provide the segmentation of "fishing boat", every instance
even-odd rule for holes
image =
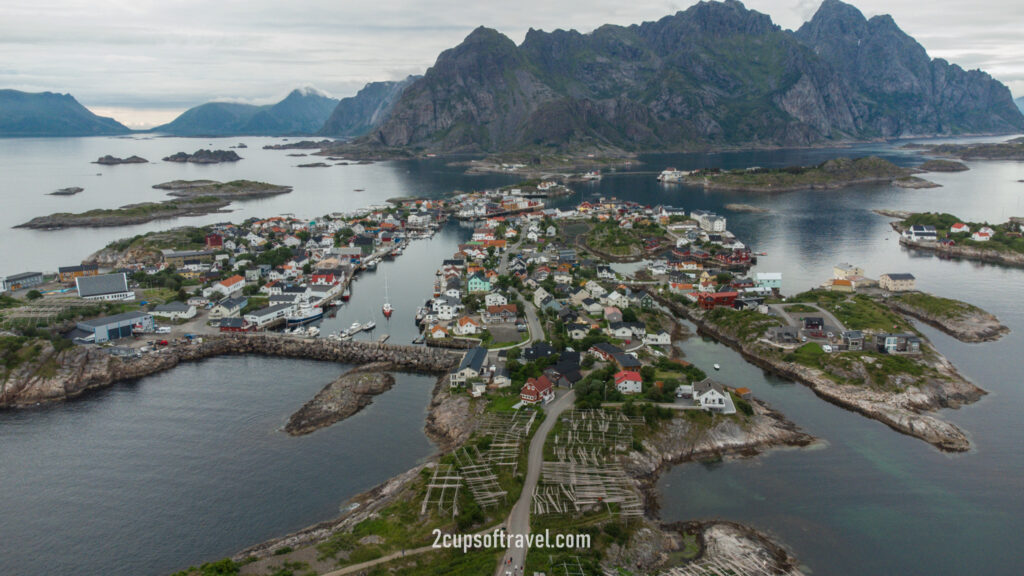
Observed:
[[[593,171],[590,171],[584,174],[581,178],[588,181],[600,180],[602,177],[601,173],[598,169]]]
[[[286,316],[286,323],[290,326],[301,326],[313,321],[321,319],[324,315],[323,310],[320,306],[313,305],[308,302],[303,302],[297,310],[292,312]]]
[[[378,261],[375,259],[371,258],[364,263],[365,268],[368,270],[375,271],[377,268]]]
[[[385,318],[390,319],[394,311],[392,306],[390,302],[388,280],[386,276],[385,281],[385,302],[382,307],[382,312]]]
[[[350,300],[351,294],[350,288],[346,287],[342,293],[341,296],[341,300],[346,302]]]
[[[373,330],[376,326],[375,322],[371,320],[371,321],[368,322],[362,325],[361,328],[364,331],[369,331]]]
[[[716,364],[713,365],[713,368],[716,370],[720,370],[720,365],[716,363]]]

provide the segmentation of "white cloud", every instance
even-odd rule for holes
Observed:
[[[278,99],[297,86],[314,85],[337,96],[351,95],[368,81],[394,79],[425,71],[441,51],[458,43],[478,24],[497,28],[519,43],[531,27],[540,29],[573,28],[586,32],[606,23],[626,25],[659,18],[687,7],[690,3],[659,0],[571,0],[558,2],[531,0],[516,2],[445,0],[352,2],[332,0],[307,0],[289,3],[268,0],[174,1],[139,0],[127,1],[42,0],[28,4],[5,0],[0,21],[0,53],[5,54],[0,72],[0,86],[26,90],[70,92],[87,105],[127,118],[123,110],[138,109],[133,118],[152,117],[214,99],[239,99],[261,103]],[[1024,94],[1024,38],[1016,29],[1024,19],[1024,3],[982,0],[966,4],[956,0],[933,0],[924,11],[920,3],[903,0],[866,0],[855,4],[868,16],[890,12],[905,31],[921,41],[933,56],[942,56],[967,68],[981,67],[1011,85],[1017,94]],[[767,13],[784,28],[795,29],[817,9],[818,0],[747,0],[747,7]]]

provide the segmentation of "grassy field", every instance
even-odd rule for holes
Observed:
[[[979,308],[967,303],[957,300],[939,297],[924,293],[903,293],[891,297],[891,299],[899,301],[929,314],[940,318],[957,319],[970,314],[982,312]]]
[[[855,295],[819,290],[814,290],[802,293],[790,298],[790,302],[814,302],[831,313],[850,330],[901,331],[911,331],[911,326],[903,317],[893,312],[887,307],[868,296],[860,294]]]
[[[767,315],[751,310],[736,310],[729,308],[720,307],[710,310],[704,318],[743,341],[753,341],[760,337],[769,327],[782,325],[782,321],[776,317]]]

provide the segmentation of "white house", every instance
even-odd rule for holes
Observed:
[[[706,410],[721,412],[727,414],[735,413],[735,408],[730,397],[721,384],[710,379],[706,379],[693,385],[693,400]]]
[[[602,286],[595,281],[591,280],[585,284],[584,289],[590,293],[592,297],[596,298],[600,298],[608,293]]]
[[[167,318],[171,320],[181,320],[194,318],[196,314],[196,307],[179,301],[174,301],[157,306],[150,312],[153,316],[157,316]]]
[[[543,301],[547,299],[551,295],[542,287],[538,287],[533,295],[533,302],[536,307],[541,307]]]
[[[485,295],[485,305],[489,307],[492,306],[503,306],[509,303],[507,299],[503,294],[493,292]]]
[[[232,317],[237,317],[242,309],[248,304],[245,298],[227,298],[213,305],[210,311],[210,318],[214,320]]]
[[[480,377],[487,354],[487,349],[480,347],[476,347],[468,350],[465,354],[458,368],[450,374],[450,387],[457,387],[464,384],[467,380]]]
[[[755,276],[755,286],[762,288],[773,290],[780,290],[782,282],[782,274],[773,272],[758,272]]]
[[[453,330],[454,333],[461,336],[479,334],[482,330],[480,323],[468,316],[463,316],[458,319]]]
[[[264,326],[276,320],[283,318],[295,308],[290,304],[281,304],[267,307],[245,315],[244,318],[249,324],[259,327]]]
[[[240,294],[245,285],[245,278],[240,275],[233,275],[233,276],[215,283],[210,287],[204,290],[203,295],[209,297],[218,293],[224,297],[233,297]]]
[[[622,371],[614,375],[616,389],[623,394],[638,394],[642,392],[642,379],[638,372],[632,371]]]
[[[663,330],[656,333],[649,333],[644,336],[644,342],[646,345],[659,346],[666,346],[671,345],[671,335],[667,332]]]

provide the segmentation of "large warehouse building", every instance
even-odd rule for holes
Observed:
[[[100,343],[132,336],[133,330],[137,330],[145,332],[153,332],[155,328],[154,317],[147,312],[135,311],[111,316],[92,319],[78,322],[73,338],[84,342]]]

